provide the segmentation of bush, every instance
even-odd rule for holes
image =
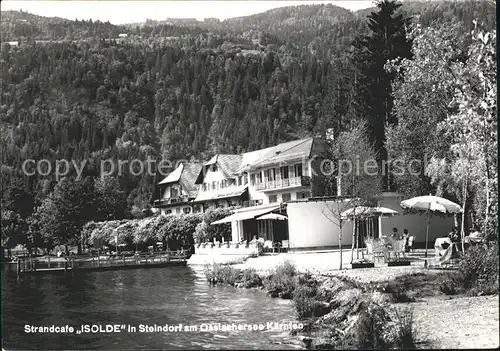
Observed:
[[[297,269],[290,261],[286,260],[280,264],[275,267],[275,274],[279,275],[288,276],[293,276],[297,275]]]
[[[215,263],[211,264],[207,264],[204,269],[205,275],[208,281],[212,284],[216,284],[220,283],[227,284],[233,286],[241,280],[242,271],[234,268],[230,266]]]
[[[449,277],[448,278],[441,281],[439,288],[440,288],[440,291],[446,295],[457,295],[460,289],[456,282],[453,278]]]
[[[391,294],[393,301],[397,303],[401,303],[414,302],[415,298],[409,295],[406,290],[404,286],[400,286],[399,284],[395,283],[390,283],[385,285],[379,286],[377,290],[382,293],[384,293]]]
[[[328,303],[317,300],[317,288],[312,286],[302,285],[299,284],[293,293],[293,300],[297,314],[298,319],[302,319],[312,317],[320,317],[330,312],[331,308],[330,308]]]
[[[404,309],[395,309],[394,312],[395,316],[393,332],[391,333],[389,342],[393,348],[405,350],[410,349],[416,349],[416,332],[414,324],[414,319],[413,308],[406,308]]]
[[[240,286],[246,288],[262,287],[262,281],[255,269],[249,269],[241,270],[224,264],[214,263],[205,265],[204,271],[207,279],[211,284],[226,284],[232,286]]]
[[[218,241],[222,241],[222,237],[226,241],[230,241],[232,237],[231,230],[231,225],[228,223],[217,225],[211,225],[210,223],[228,216],[232,213],[232,208],[218,208],[214,209],[211,209],[206,212],[202,214],[196,214],[200,216],[200,221],[197,225],[194,231],[194,239],[198,242],[213,242],[214,238]]]
[[[257,273],[255,269],[251,268],[244,270],[242,275],[241,280],[243,287],[248,288],[258,287],[262,286],[262,281],[260,277]]]
[[[499,266],[498,243],[494,243],[489,245],[480,245],[470,247],[464,254],[459,266],[459,274],[451,276],[452,283],[446,283],[449,285],[454,284],[455,287],[470,295],[480,295],[497,294],[499,290]]]
[[[385,337],[385,332],[388,322],[390,322],[390,318],[385,309],[381,306],[374,303],[370,303],[362,310],[355,326],[352,340],[356,349],[388,349],[388,344]]]
[[[263,281],[264,285],[272,297],[280,297],[286,299],[291,299],[297,284],[297,271],[294,265],[289,262],[288,260],[277,266],[272,270],[270,275]]]

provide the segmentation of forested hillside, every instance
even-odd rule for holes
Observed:
[[[14,11],[2,12],[2,100],[0,108],[2,153],[2,177],[4,189],[15,183],[11,177],[20,177],[38,205],[53,188],[56,180],[50,176],[21,177],[20,172],[24,159],[89,160],[85,175],[96,177],[100,159],[175,159],[207,158],[215,152],[235,153],[264,147],[306,135],[322,135],[326,128],[334,128],[336,134],[348,129],[353,120],[367,118],[370,112],[360,112],[368,90],[356,60],[362,60],[351,45],[355,38],[368,33],[366,11],[354,13],[332,5],[309,5],[283,8],[252,16],[227,20],[148,22],[144,24],[117,26],[108,23],[47,18]],[[494,28],[496,21],[494,4],[490,2],[413,2],[404,4],[399,11],[413,16],[413,21],[429,27],[434,21],[458,23],[462,34],[470,31],[475,17],[487,28]],[[135,176],[126,171],[116,175],[130,207],[144,208],[148,206],[155,178],[146,174]],[[116,38],[119,33],[129,33],[128,38],[122,41],[104,39]],[[34,44],[34,39],[59,40],[53,43]],[[21,46],[12,46],[5,42],[19,39]]]

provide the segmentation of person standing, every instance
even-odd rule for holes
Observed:
[[[451,232],[450,232],[448,236],[452,242],[458,242],[459,240],[458,228],[456,227],[454,227]]]
[[[395,226],[393,229],[393,233],[391,237],[393,240],[397,240],[400,239],[399,232],[398,234],[398,230]]]
[[[405,228],[403,231],[403,239],[405,240],[404,244],[405,242],[405,252],[409,252],[409,234],[407,229]]]

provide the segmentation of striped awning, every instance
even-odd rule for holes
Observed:
[[[216,224],[229,223],[235,221],[245,220],[254,218],[271,212],[279,208],[280,207],[279,203],[278,205],[272,207],[268,207],[264,209],[251,209],[244,211],[238,212],[231,215],[222,219],[213,222],[210,224]]]

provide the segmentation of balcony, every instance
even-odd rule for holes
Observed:
[[[258,206],[263,204],[263,200],[262,200],[258,199],[260,200],[256,200],[244,201],[242,203],[242,207],[251,207]]]
[[[164,207],[173,205],[177,204],[186,203],[189,201],[189,197],[186,195],[182,196],[155,200],[153,204],[155,208],[156,207]]]
[[[286,179],[282,179],[271,181],[259,183],[255,185],[256,189],[261,191],[281,189],[294,187],[307,186],[311,185],[310,177],[306,176],[302,176],[300,177],[294,177]]]

